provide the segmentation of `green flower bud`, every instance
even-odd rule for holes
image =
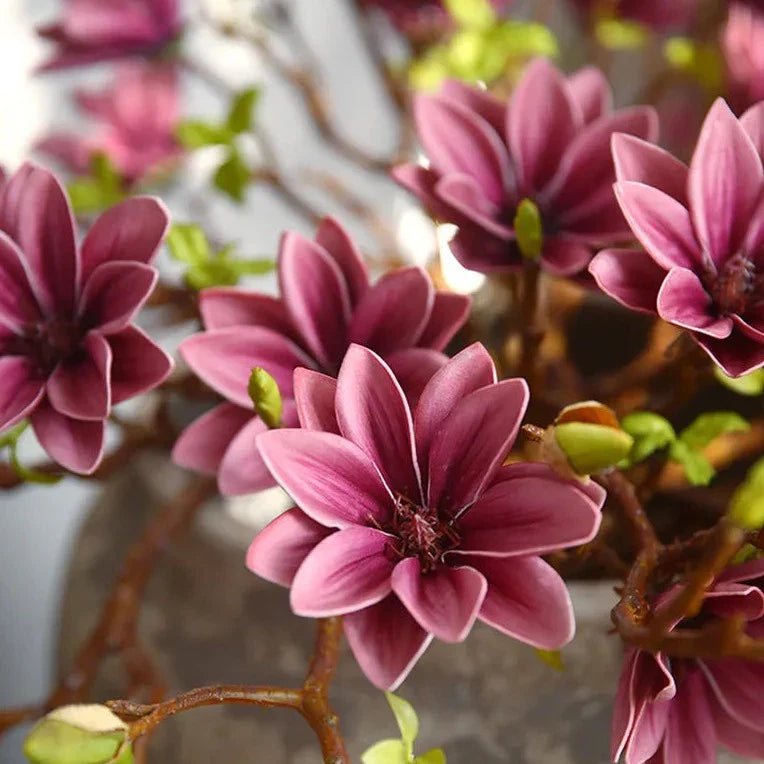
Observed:
[[[513,224],[519,249],[524,258],[535,260],[540,256],[543,246],[543,230],[541,216],[537,205],[531,199],[525,198],[519,203]]]
[[[280,427],[283,407],[281,395],[275,379],[264,369],[256,366],[252,371],[249,382],[248,391],[253,403],[256,412],[267,426],[272,429]]]

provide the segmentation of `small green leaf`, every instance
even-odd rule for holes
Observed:
[[[750,396],[758,396],[764,394],[764,369],[760,369],[739,377],[735,378],[727,376],[720,368],[715,366],[714,371],[717,380],[726,387],[741,395]]]
[[[648,27],[638,22],[629,20],[612,18],[603,18],[595,25],[595,36],[602,47],[612,50],[633,50],[643,48],[650,39],[650,31]]]
[[[259,91],[255,88],[249,88],[234,95],[232,101],[226,122],[226,126],[231,133],[238,134],[251,130],[253,119],[253,112],[259,98]]]
[[[75,214],[89,214],[101,211],[123,200],[126,196],[123,190],[121,176],[105,153],[98,152],[90,160],[90,174],[73,179],[68,185],[68,193]]]
[[[28,426],[28,422],[24,421],[14,426],[1,432],[0,433],[0,448],[11,446],[14,446],[22,434]]]
[[[634,444],[628,456],[630,464],[635,464],[643,461],[655,452],[667,446],[676,439],[676,433],[670,422],[662,416],[649,412],[639,412],[630,413],[621,422],[621,427],[634,438]]]
[[[203,263],[210,259],[211,253],[210,247],[205,233],[201,227],[195,224],[186,224],[176,223],[171,226],[166,239],[172,257],[177,260],[191,265]]]
[[[704,448],[720,435],[730,432],[742,432],[750,429],[749,423],[741,416],[734,412],[723,412],[709,412],[700,415],[686,428],[679,434],[679,439],[692,449],[696,450]]]
[[[522,254],[525,258],[534,260],[539,257],[543,247],[543,229],[541,217],[538,207],[531,199],[525,198],[519,203],[514,220],[514,228],[518,245]]]
[[[411,757],[413,750],[413,744],[419,732],[419,723],[417,715],[412,705],[407,701],[387,691],[385,695],[395,717],[409,758]]]
[[[444,4],[448,13],[458,26],[468,29],[486,29],[495,23],[496,17],[493,7],[488,0],[444,0]]]
[[[536,648],[534,651],[537,657],[548,666],[557,671],[561,672],[565,670],[565,667],[560,650],[547,650]]]
[[[214,145],[229,145],[233,138],[233,133],[228,127],[224,127],[200,120],[187,120],[179,124],[176,129],[176,138],[184,147],[191,150]]]
[[[672,37],[665,41],[663,48],[663,53],[666,60],[673,68],[684,73],[697,81],[710,92],[717,92],[723,84],[725,66],[719,50],[718,44],[698,41],[685,37]]]
[[[395,739],[388,739],[379,742],[373,745],[364,752],[361,757],[362,764],[408,764],[412,760],[407,756],[405,744],[401,740]]]
[[[684,468],[687,479],[692,485],[699,486],[703,486],[708,485],[716,474],[715,470],[711,464],[702,452],[690,448],[687,443],[681,440],[677,440],[672,443],[670,447],[669,456],[671,460],[681,464]]]
[[[566,422],[554,426],[554,433],[556,441],[574,471],[580,475],[596,474],[620,462],[632,450],[633,438],[627,433],[617,428],[584,422]]]
[[[220,190],[224,192],[237,202],[241,203],[244,198],[244,192],[251,179],[251,172],[237,151],[233,150],[229,154],[228,158],[218,168],[214,177],[214,185]]]
[[[755,514],[751,516],[744,509],[742,518],[736,518],[731,505],[731,519],[745,529],[751,529],[755,530],[764,525],[764,505],[757,510],[755,510]],[[734,565],[739,564],[754,559],[761,559],[764,555],[764,551],[749,543],[745,543],[741,548],[732,558],[729,564]],[[743,520],[742,524],[739,519]],[[759,496],[761,494],[759,489]]]
[[[414,759],[414,764],[446,764],[446,757],[444,751],[441,749],[431,749],[431,750],[419,756]]]
[[[266,370],[260,367],[254,367],[251,373],[248,387],[248,391],[253,403],[255,410],[265,424],[271,429],[280,427],[283,408],[282,398],[276,381]]]
[[[729,515],[733,522],[742,528],[750,530],[757,530],[764,526],[764,457],[754,464],[749,471],[745,481],[736,490],[731,501]]]

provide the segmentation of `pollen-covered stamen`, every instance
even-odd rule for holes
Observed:
[[[756,286],[756,271],[753,263],[744,253],[738,253],[727,261],[716,276],[711,280],[710,289],[720,315],[725,316],[734,314],[743,315],[753,298]]]

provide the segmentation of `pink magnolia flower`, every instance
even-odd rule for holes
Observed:
[[[607,249],[596,256],[589,268],[601,289],[628,307],[657,314],[663,319],[690,331],[692,337],[728,375],[739,376],[764,365],[764,176],[761,158],[764,154],[764,103],[754,106],[738,121],[722,99],[716,101],[706,118],[689,168],[657,147],[626,136],[616,136],[613,142],[618,178],[615,188],[618,199],[635,235],[647,252]]]
[[[297,426],[297,415],[293,401],[292,374],[296,367],[315,368],[335,377],[350,342],[365,344],[386,358],[411,398],[416,398],[434,372],[448,360],[441,351],[465,321],[471,303],[467,297],[435,290],[428,275],[420,268],[406,268],[384,275],[376,284],[370,285],[366,266],[352,239],[336,221],[328,217],[319,228],[314,242],[294,232],[285,233],[279,250],[278,269],[281,299],[242,289],[222,287],[202,291],[200,307],[206,330],[184,341],[179,351],[194,372],[227,400],[185,429],[172,452],[176,463],[193,470],[218,475],[220,491],[228,496],[253,492],[275,484],[271,474],[257,454],[255,439],[267,426],[254,414],[247,387],[252,367],[261,366],[275,377],[285,401],[284,425]]]
[[[404,679],[434,636],[449,643],[465,640],[476,618],[504,633],[538,647],[555,650],[573,638],[574,622],[568,593],[560,576],[538,555],[589,541],[597,532],[604,492],[594,484],[586,488],[561,478],[546,464],[519,463],[502,466],[517,434],[527,405],[528,389],[523,379],[496,382],[494,365],[482,345],[475,344],[458,354],[433,376],[412,409],[390,368],[372,351],[354,344],[348,351],[336,380],[305,368],[295,371],[296,402],[302,429],[277,429],[260,435],[257,443],[270,470],[298,505],[273,521],[254,540],[247,554],[247,566],[263,578],[291,588],[290,601],[295,614],[311,617],[342,615],[349,644],[368,679],[382,689],[393,689]]]
[[[691,24],[697,16],[700,8],[700,0],[614,0],[604,3],[600,0],[573,0],[574,4],[582,11],[588,14],[592,14],[604,7],[617,17],[638,22],[660,31],[678,28],[684,28]]]
[[[626,764],[640,764],[648,761],[654,764],[714,764],[717,760],[716,749],[719,744],[741,756],[755,760],[764,759],[764,666],[760,663],[736,658],[698,659],[678,659],[629,647],[626,651],[615,702],[612,729],[611,753],[614,762],[623,756]],[[759,639],[764,637],[764,561],[756,560],[733,567],[722,573],[708,591],[699,617],[703,619],[738,616],[746,621],[746,634]],[[670,594],[661,601],[668,602]]]
[[[97,153],[105,154],[128,184],[134,183],[149,173],[177,160],[183,152],[174,135],[180,116],[178,72],[172,65],[123,64],[118,70],[114,82],[106,89],[98,93],[80,92],[76,95],[79,108],[101,123],[101,128],[90,133],[55,133],[38,142],[37,149],[61,161],[77,173],[85,173],[89,168],[91,159]]]
[[[754,104],[764,99],[764,12],[738,2],[730,4],[727,22],[722,32],[721,49],[727,75],[727,94],[730,103],[737,113],[741,113]]]
[[[655,139],[658,119],[650,107],[636,107],[611,113],[611,91],[601,71],[587,66],[566,80],[547,60],[537,59],[529,65],[507,105],[481,90],[453,81],[446,83],[439,95],[418,95],[415,102],[415,117],[419,135],[431,166],[405,165],[394,170],[395,179],[418,196],[438,219],[456,224],[460,228],[450,247],[465,268],[486,272],[515,268],[523,262],[513,227],[518,205],[525,197],[534,201],[540,211],[544,236],[541,265],[555,274],[572,275],[584,269],[591,259],[594,247],[631,237],[611,191],[614,172],[607,142],[617,130]]]
[[[38,28],[38,34],[56,44],[56,50],[52,57],[40,68],[44,71],[48,71],[134,55],[149,56],[158,52],[179,34],[181,26],[179,15],[178,0],[65,0],[63,14],[57,22]]]
[[[71,471],[88,474],[96,469],[104,449],[105,421],[113,405],[161,384],[172,369],[172,360],[131,322],[154,287],[157,274],[150,264],[169,224],[166,210],[158,199],[135,197],[112,208],[96,220],[79,249],[75,243],[75,224],[65,193],[51,172],[27,163],[11,177],[0,193],[0,431],[28,418],[41,444],[53,459]]]

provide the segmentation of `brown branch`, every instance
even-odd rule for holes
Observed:
[[[543,332],[538,325],[538,309],[540,278],[540,268],[536,262],[526,261],[522,273],[522,299],[520,309],[520,333],[521,341],[520,376],[525,377],[533,393],[537,394],[538,366],[536,362],[539,347],[543,337]]]

